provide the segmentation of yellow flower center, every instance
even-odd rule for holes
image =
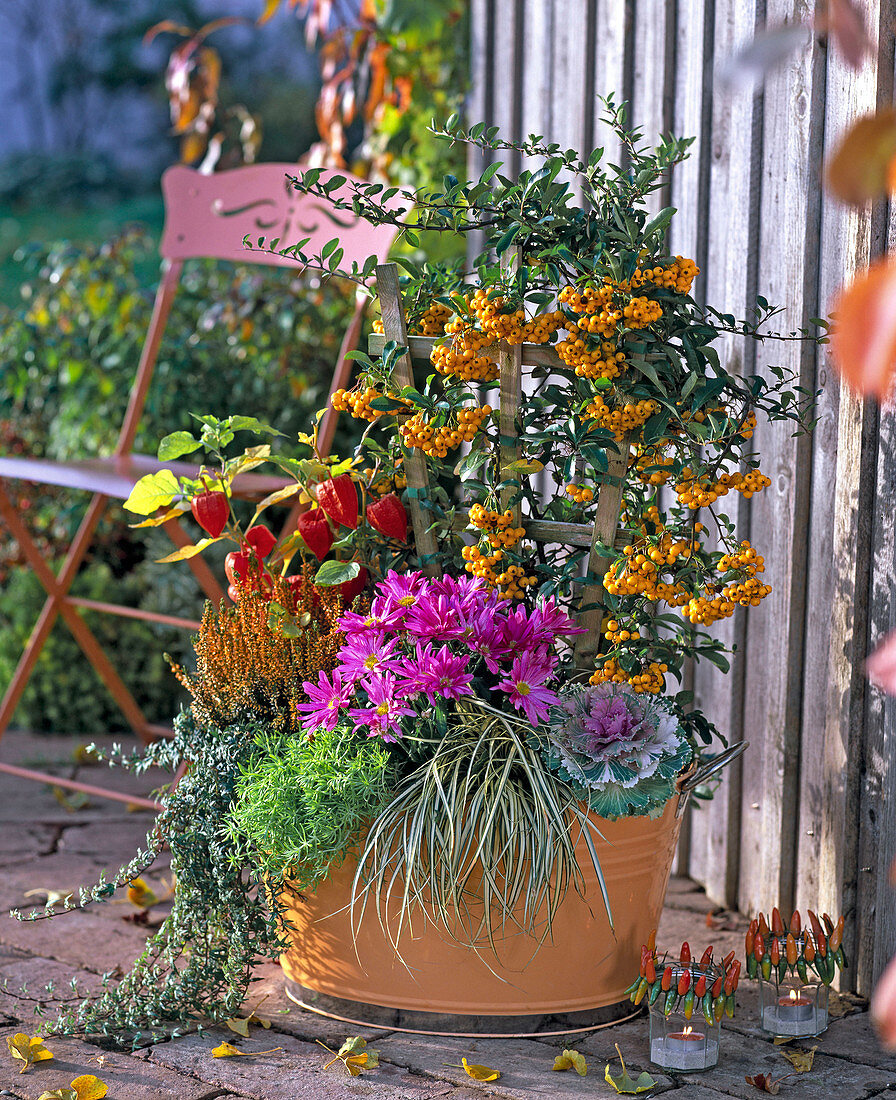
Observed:
[[[369,670],[374,669],[380,662],[380,658],[375,654],[371,654],[364,662],[364,667]]]
[[[380,716],[386,716],[389,712],[389,707],[388,703],[384,702],[379,705],[376,710],[376,714]]]
[[[408,607],[413,606],[416,601],[414,596],[408,595],[401,598],[396,602],[403,607]]]
[[[520,682],[516,685],[518,694],[526,696],[530,693],[531,689],[529,685],[525,682]]]

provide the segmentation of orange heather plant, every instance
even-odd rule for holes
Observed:
[[[302,727],[296,704],[306,698],[303,682],[316,680],[321,671],[330,672],[336,665],[344,634],[335,626],[343,611],[343,601],[336,589],[315,589],[308,569],[287,580],[276,578],[271,593],[242,589],[236,606],[206,604],[199,633],[193,641],[198,667],[194,677],[180,665],[172,664],[173,673],[193,697],[192,710],[197,723],[223,728],[252,718],[282,733],[295,733]]]

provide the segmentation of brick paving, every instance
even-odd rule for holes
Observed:
[[[518,1100],[616,1095],[602,1076],[619,1043],[630,1070],[647,1069],[647,1017],[581,1036],[494,1040],[412,1035],[384,1028],[364,1030],[301,1010],[285,997],[280,969],[270,963],[260,969],[249,1000],[271,1024],[270,1030],[253,1026],[247,1040],[219,1028],[191,1034],[128,1055],[75,1039],[49,1039],[55,1059],[37,1064],[21,1076],[0,1040],[0,1096],[36,1100],[44,1091],[67,1087],[76,1076],[93,1072],[109,1085],[108,1100],[217,1100],[221,1098],[332,1100],[354,1097],[388,1100],[476,1100],[489,1096]],[[49,788],[0,774],[0,987],[0,1038],[37,1026],[34,1001],[17,998],[17,990],[39,997],[48,981],[64,992],[73,977],[84,990],[98,986],[102,973],[126,968],[142,947],[147,930],[125,919],[133,910],[125,900],[47,921],[22,925],[4,915],[10,907],[26,908],[43,900],[41,890],[63,890],[94,881],[102,869],[112,873],[136,851],[152,817],[111,802],[59,800]],[[797,1100],[827,1096],[839,1100],[870,1100],[896,1091],[896,1056],[880,1050],[863,1004],[850,997],[834,998],[834,1018],[827,1033],[817,1039],[792,1042],[792,1048],[818,1047],[812,1071],[783,1081],[780,1096]],[[768,1073],[777,1078],[792,1071],[780,1049],[758,1031],[752,983],[742,983],[737,1020],[726,1023],[720,1066],[705,1073],[670,1077],[652,1069],[657,1085],[651,1094],[667,1093],[675,1100],[719,1100],[721,1096],[751,1098],[762,1095],[744,1081],[747,1074]],[[660,947],[713,941],[718,949],[742,948],[744,917],[715,911],[695,883],[673,879],[659,933]],[[74,764],[74,739],[9,733],[2,743],[2,760],[145,795],[160,780]],[[318,1043],[334,1048],[358,1030],[380,1052],[381,1068],[351,1079],[339,1064],[324,1070],[328,1057]],[[550,1071],[555,1055],[565,1044],[583,1052],[589,1065],[588,1077]],[[463,1057],[502,1070],[500,1081],[479,1085],[458,1066]],[[252,1058],[213,1059],[210,1051],[224,1039],[249,1052],[281,1047],[276,1053]],[[164,859],[147,876],[160,888],[165,876]]]

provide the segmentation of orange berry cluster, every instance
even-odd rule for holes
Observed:
[[[762,599],[771,593],[773,587],[763,583],[754,576],[744,581],[728,585],[723,590],[723,596],[734,603],[744,607],[751,606],[758,606]]]
[[[681,610],[682,616],[693,624],[708,625],[712,623],[731,616],[735,609],[735,604],[724,595],[710,597],[702,596],[692,597],[683,606]]]
[[[444,333],[446,324],[452,316],[452,310],[447,306],[438,302],[432,302],[421,316],[411,323],[413,333],[425,336],[439,336]]]
[[[430,359],[438,373],[444,376],[455,376],[467,381],[488,382],[496,380],[499,374],[499,368],[493,359],[486,355],[477,354],[488,341],[482,334],[466,326],[453,335],[449,343],[435,345],[430,354]]]
[[[614,341],[604,340],[593,344],[580,336],[574,335],[579,326],[574,326],[565,340],[559,342],[556,347],[558,354],[565,364],[574,369],[576,375],[590,379],[615,379],[625,370],[625,353],[617,349]]]
[[[349,411],[353,418],[366,420],[372,423],[389,413],[371,408],[371,401],[383,395],[373,387],[367,386],[363,390],[359,389],[350,390],[338,389],[332,394],[330,401],[332,407],[335,411],[342,412]],[[406,400],[398,398],[394,393],[389,396],[406,404],[410,404]]]
[[[663,455],[654,448],[641,449],[633,459],[633,464],[637,472],[637,476],[643,483],[651,485],[665,485],[672,476],[673,457]]]
[[[757,573],[764,572],[764,559],[746,539],[740,543],[740,548],[732,553],[727,553],[719,560],[718,571],[722,573],[734,570],[746,570],[752,577]]]
[[[593,490],[587,486],[581,486],[574,483],[571,483],[565,486],[565,492],[571,497],[574,502],[581,504],[586,504],[592,501],[594,496]]]
[[[668,670],[668,666],[664,663],[651,662],[638,673],[629,673],[622,669],[613,658],[607,658],[591,677],[589,682],[595,685],[605,682],[629,683],[635,693],[658,693],[664,691],[665,681],[665,674]]]
[[[642,427],[650,417],[656,413],[660,407],[657,402],[648,399],[635,402],[627,402],[623,405],[613,408],[607,405],[602,396],[598,393],[585,409],[583,415],[585,419],[595,419],[600,426],[613,432],[617,441],[621,441],[625,433]]]
[[[751,409],[745,420],[740,432],[741,436],[747,440],[751,439],[757,424],[757,418],[755,412]]]
[[[363,469],[362,474],[367,484],[368,492],[380,496],[386,495],[392,492],[399,492],[407,486],[407,480],[405,476],[399,473],[395,474],[394,478],[384,475],[379,476],[374,482],[370,480],[374,475],[374,470],[370,467]]]
[[[633,289],[648,283],[670,289],[682,294],[689,294],[694,279],[699,273],[699,269],[693,260],[676,255],[674,263],[666,267],[656,266],[652,268],[638,268],[631,277],[630,284]]]
[[[523,527],[513,527],[513,512],[509,509],[501,513],[485,509],[482,505],[477,503],[472,505],[469,515],[469,522],[470,526],[485,533],[489,543],[492,548],[502,547],[507,548],[514,546],[523,538],[525,531]]]
[[[623,596],[646,595],[653,599],[660,599],[675,606],[679,603],[683,591],[679,586],[662,583],[658,578],[662,571],[675,565],[680,556],[689,557],[692,552],[690,543],[685,540],[674,540],[664,530],[654,546],[626,546],[623,551],[626,560],[624,569],[618,576],[613,566],[606,572],[603,579],[604,587],[609,594]]]
[[[417,448],[430,457],[445,457],[450,449],[458,446],[463,442],[471,442],[479,431],[482,423],[492,412],[491,406],[486,405],[479,408],[460,409],[457,413],[457,424],[455,428],[448,425],[433,427],[423,412],[419,412],[408,418],[400,428],[402,442],[406,448]]]
[[[525,594],[525,589],[537,583],[537,578],[531,575],[527,576],[524,567],[517,565],[509,565],[498,573],[495,568],[503,560],[504,554],[499,548],[490,554],[485,554],[476,546],[465,546],[462,550],[462,556],[466,563],[465,570],[484,580],[489,587],[497,588],[501,596],[512,599],[519,599]]]
[[[542,344],[548,342],[557,330],[565,326],[566,318],[560,310],[539,314],[527,321],[525,311],[521,309],[510,311],[502,297],[490,297],[486,289],[478,288],[468,300],[470,309],[484,333],[491,341],[504,340],[510,344],[533,343]]]
[[[604,636],[610,643],[614,645],[630,641],[636,641],[640,640],[640,632],[635,628],[630,629],[622,628],[618,620],[612,619],[605,624],[606,628],[604,632]]]
[[[745,476],[738,472],[721,474],[714,482],[707,477],[694,477],[690,468],[686,466],[682,472],[682,481],[675,485],[678,501],[693,510],[713,504],[719,497],[727,494],[733,488],[747,498],[767,487],[771,483],[769,478],[758,470],[751,470]]]

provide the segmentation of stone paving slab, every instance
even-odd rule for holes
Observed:
[[[210,1100],[221,1095],[221,1089],[211,1087],[206,1083],[123,1054],[101,1051],[91,1044],[71,1039],[53,1039],[47,1044],[54,1054],[54,1059],[34,1064],[23,1074],[19,1072],[18,1065],[6,1053],[6,1036],[14,1033],[14,1028],[0,1032],[0,1087],[21,1100],[36,1100],[44,1091],[68,1087],[74,1078],[84,1074],[94,1074],[109,1086],[109,1100]]]

